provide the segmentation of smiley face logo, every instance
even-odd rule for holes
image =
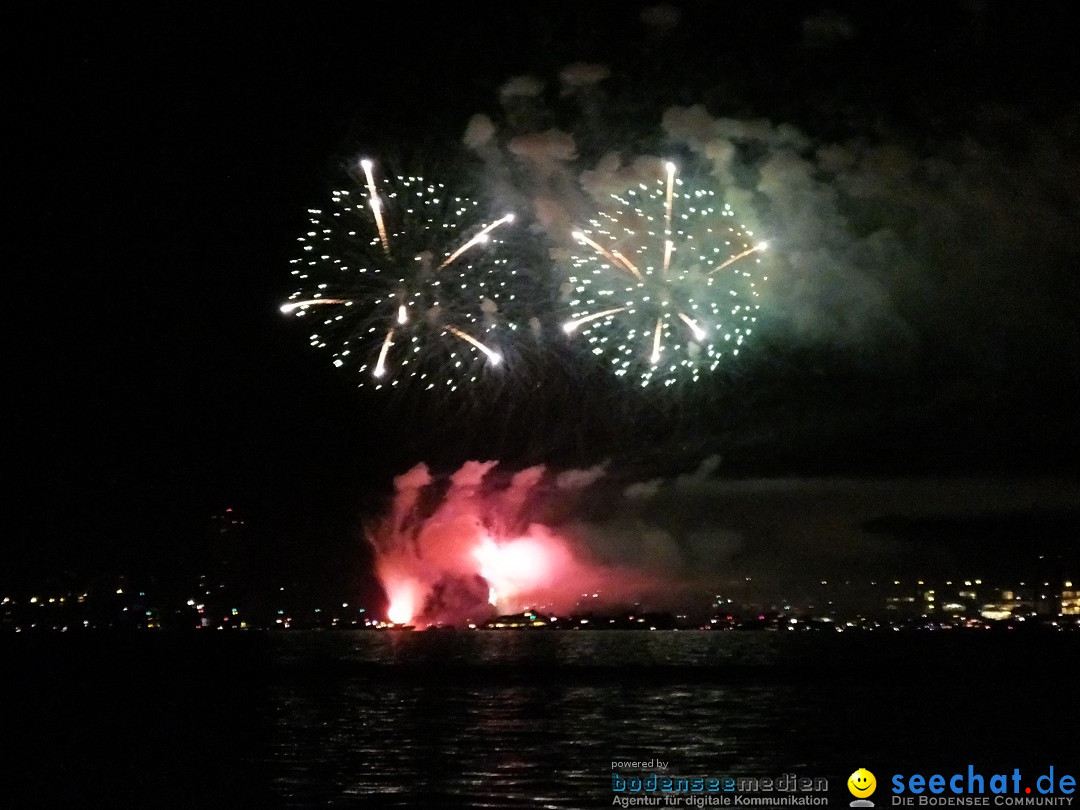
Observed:
[[[868,797],[873,794],[876,788],[876,778],[872,773],[864,768],[860,768],[852,773],[847,782],[848,789],[853,796],[860,799]]]

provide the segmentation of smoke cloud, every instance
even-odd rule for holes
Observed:
[[[732,479],[719,477],[721,459],[712,455],[690,472],[641,481],[629,480],[607,464],[580,470],[554,470],[542,465],[509,471],[495,461],[471,461],[444,475],[432,475],[424,463],[395,478],[395,492],[385,516],[368,527],[367,538],[375,550],[377,575],[388,597],[390,620],[421,625],[478,623],[498,613],[515,613],[529,608],[559,615],[633,607],[699,613],[719,594],[772,603],[783,598],[806,598],[822,580],[850,579],[853,590],[896,577],[990,577],[1011,559],[995,546],[996,563],[986,559],[984,549],[1001,531],[979,523],[994,515],[1080,514],[1075,482],[1051,479]],[[929,543],[878,531],[874,525],[934,524],[948,518]],[[981,529],[967,538],[958,527],[971,517]]]
[[[1080,347],[1069,313],[1062,306],[1062,267],[1077,258],[1078,216],[1074,198],[1080,175],[1070,157],[1075,128],[1068,114],[1033,125],[1022,109],[1001,104],[981,106],[962,130],[917,136],[866,112],[864,120],[846,120],[843,134],[816,132],[804,123],[713,113],[704,103],[662,104],[663,88],[627,81],[616,66],[575,62],[558,71],[561,93],[544,93],[548,82],[516,76],[500,91],[501,116],[473,119],[463,141],[483,158],[496,195],[529,208],[558,262],[572,251],[570,230],[604,205],[611,194],[657,178],[662,159],[677,158],[681,175],[698,188],[714,188],[748,228],[770,243],[770,282],[762,292],[762,315],[774,333],[803,346],[833,347],[864,354],[886,351],[904,357],[945,343],[972,362],[980,362],[993,345],[1005,347],[996,357],[1027,353],[1054,335],[1066,335],[1073,350]],[[805,19],[806,48],[820,56],[821,45],[856,38],[855,24],[839,14],[822,13]],[[666,5],[645,10],[647,25],[664,31],[677,25],[678,13]],[[703,78],[700,94],[716,96]]]
[[[376,572],[389,600],[388,618],[398,623],[455,624],[482,620],[497,612],[516,612],[527,608],[560,613],[645,603],[655,606],[673,606],[688,589],[691,560],[684,555],[679,540],[663,528],[634,515],[610,514],[612,497],[622,499],[608,480],[605,463],[590,468],[556,471],[540,465],[516,471],[501,470],[495,461],[469,461],[448,475],[433,477],[424,463],[395,478],[395,493],[385,516],[368,527],[367,536],[376,554]]]

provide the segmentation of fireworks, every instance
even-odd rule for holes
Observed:
[[[554,298],[538,285],[543,274],[526,273],[510,263],[512,244],[526,238],[512,231],[513,214],[485,218],[478,203],[416,176],[381,177],[373,163],[364,159],[355,168],[355,189],[334,191],[329,208],[310,210],[310,230],[300,238],[301,250],[292,271],[300,285],[280,310],[315,322],[310,344],[331,352],[334,364],[356,375],[357,384],[455,392],[461,386],[527,376],[530,363],[552,351],[536,313],[550,310]],[[689,189],[669,162],[653,181],[610,196],[612,203],[571,235],[578,246],[567,282],[569,315],[561,327],[574,341],[610,364],[616,376],[630,376],[644,386],[698,379],[738,352],[755,327],[764,275],[760,256],[767,246],[736,221],[733,212],[711,189]]]
[[[720,202],[713,191],[688,189],[673,163],[665,163],[663,176],[651,184],[643,183],[620,194],[611,194],[612,204],[571,235],[583,251],[571,257],[573,271],[569,280],[571,317],[562,325],[565,332],[586,342],[591,352],[608,360],[617,376],[635,375],[643,387],[658,381],[670,386],[680,379],[698,380],[702,373],[715,370],[725,355],[736,355],[756,323],[763,274],[760,255],[768,245],[755,239],[753,233],[737,223],[730,207]]]
[[[451,193],[444,185],[415,176],[394,176],[377,181],[374,163],[362,160],[355,190],[336,190],[327,209],[309,209],[311,229],[301,238],[301,256],[293,261],[293,274],[300,286],[280,308],[283,313],[316,321],[310,344],[331,351],[334,364],[356,372],[358,384],[390,389],[405,383],[450,390],[497,372],[520,322],[506,317],[506,306],[515,307],[517,270],[498,254],[499,238],[513,220],[512,213],[484,223],[478,202]]]

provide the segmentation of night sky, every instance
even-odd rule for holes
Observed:
[[[626,3],[380,4],[122,4],[95,10],[39,9],[10,29],[21,39],[9,106],[9,281],[9,484],[12,503],[4,556],[14,577],[100,568],[152,569],[182,558],[211,515],[229,506],[243,514],[278,571],[312,575],[334,558],[363,569],[359,527],[398,475],[421,460],[451,468],[470,458],[584,467],[608,458],[626,482],[692,471],[705,457],[724,457],[719,476],[947,476],[1076,478],[1078,457],[1080,176],[1075,46],[1067,7],[973,2],[940,3],[684,3],[658,10]],[[288,269],[308,208],[323,204],[347,162],[362,154],[472,171],[495,198],[513,198],[491,173],[494,157],[463,147],[462,136],[477,113],[494,122],[502,148],[517,134],[558,130],[574,135],[578,154],[557,171],[576,175],[594,167],[606,151],[689,156],[700,146],[693,121],[680,126],[664,112],[694,105],[706,121],[760,121],[769,135],[756,140],[716,125],[739,148],[729,175],[759,195],[759,220],[791,224],[770,234],[791,262],[759,336],[738,365],[695,389],[647,396],[616,385],[593,367],[557,365],[526,389],[448,402],[394,400],[355,388],[277,307],[293,289]],[[610,68],[586,109],[559,93],[559,70],[580,61]],[[510,79],[529,74],[549,88],[522,107],[499,93]],[[1053,509],[1071,512],[1056,483]],[[518,201],[537,197],[537,186],[518,190]]]

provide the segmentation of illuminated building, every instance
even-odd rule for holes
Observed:
[[[1065,581],[1060,600],[1060,615],[1069,616],[1080,616],[1080,590],[1074,590],[1072,581]]]

